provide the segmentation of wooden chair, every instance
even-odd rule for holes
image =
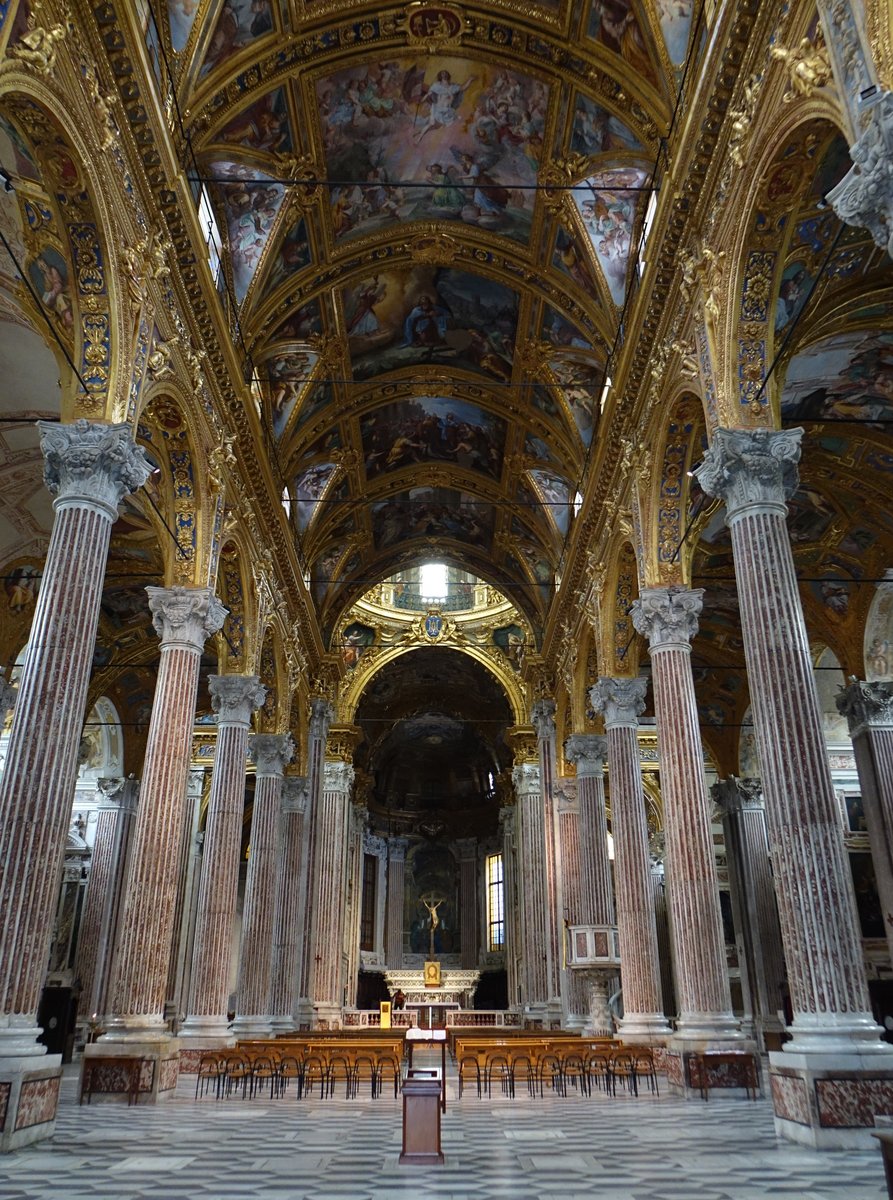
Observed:
[[[588,1088],[588,1094],[592,1096],[593,1082],[597,1091],[603,1091],[606,1096],[614,1095],[613,1077],[611,1069],[611,1055],[603,1050],[589,1055],[586,1061],[586,1069]]]
[[[528,1095],[532,1097],[536,1094],[537,1086],[537,1072],[533,1061],[529,1054],[525,1053],[512,1054],[511,1060],[512,1082],[512,1095],[516,1094],[515,1089],[519,1083],[526,1084]]]
[[[659,1096],[659,1091],[653,1053],[650,1049],[640,1049],[635,1052],[633,1063],[634,1073],[638,1092],[638,1081],[644,1079],[648,1081],[652,1094]]]
[[[378,1064],[374,1054],[366,1052],[357,1052],[354,1056],[352,1061],[353,1073],[352,1087],[354,1096],[359,1095],[359,1087],[361,1082],[368,1082],[370,1086],[370,1092],[371,1098],[375,1098],[377,1094],[377,1080]]]
[[[217,1055],[203,1055],[199,1062],[196,1080],[196,1088],[195,1099],[205,1095],[213,1084],[216,1098],[219,1099],[221,1095],[221,1089],[224,1077],[224,1071],[221,1061]]]
[[[401,1070],[400,1059],[398,1055],[389,1051],[384,1051],[377,1054],[376,1069],[375,1094],[379,1096],[383,1093],[385,1081],[393,1080],[393,1096],[397,1097],[401,1079]]]
[[[547,1052],[540,1055],[537,1064],[537,1083],[540,1096],[543,1097],[545,1088],[548,1085],[556,1095],[565,1095],[563,1074],[560,1060],[554,1052]]]
[[[486,1060],[484,1075],[484,1086],[488,1097],[492,1096],[492,1089],[494,1078],[498,1081],[503,1095],[514,1097],[513,1078],[509,1054],[503,1050],[489,1055]]]
[[[562,1075],[562,1082],[563,1094],[567,1094],[568,1083],[572,1083],[575,1090],[579,1089],[580,1096],[588,1095],[588,1085],[589,1079],[583,1054],[576,1051],[564,1053],[560,1059],[560,1067]]]
[[[476,1084],[478,1099],[482,1094],[482,1078],[479,1060],[477,1054],[467,1052],[460,1057],[457,1064],[458,1074],[458,1094],[461,1099],[466,1084],[472,1082]]]
[[[628,1052],[615,1052],[611,1058],[611,1070],[613,1085],[613,1094],[616,1094],[617,1080],[621,1081],[631,1095],[638,1096],[637,1081],[634,1056]]]
[[[252,1099],[259,1091],[264,1090],[269,1086],[270,1099],[274,1098],[278,1085],[278,1071],[271,1055],[257,1055],[250,1064],[250,1075],[248,1083],[249,1095]]]
[[[301,1098],[303,1090],[303,1063],[294,1055],[284,1055],[281,1060],[278,1068],[277,1095],[286,1096],[290,1081],[294,1080],[296,1084],[297,1098]]]
[[[353,1094],[353,1077],[354,1077],[352,1056],[348,1051],[340,1052],[330,1054],[328,1065],[328,1095],[334,1095],[335,1085],[339,1080],[343,1080],[345,1084],[345,1098],[350,1098]]]
[[[321,1098],[328,1095],[329,1077],[328,1069],[325,1058],[321,1055],[316,1053],[311,1053],[306,1056],[303,1066],[303,1098],[311,1096],[314,1084],[318,1084]]]
[[[251,1072],[250,1064],[241,1054],[227,1054],[223,1062],[222,1094],[227,1097],[241,1090],[242,1098],[246,1098]]]

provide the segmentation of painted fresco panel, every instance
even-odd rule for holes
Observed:
[[[628,266],[637,211],[644,193],[638,190],[644,186],[648,175],[644,169],[636,167],[627,167],[606,170],[593,175],[573,189],[572,195],[605,276],[614,304],[622,304],[625,295]]]
[[[632,0],[592,0],[587,28],[587,36],[618,55],[640,76],[656,86],[657,82],[656,74],[648,52],[640,23]]]
[[[570,522],[570,498],[571,488],[567,481],[560,476],[546,470],[536,469],[529,472],[543,504],[562,536],[566,535]]]
[[[295,480],[293,495],[295,517],[299,528],[303,532],[308,528],[319,504],[337,467],[334,463],[313,464]]]
[[[257,38],[271,32],[274,28],[272,0],[224,0],[200,73],[204,75],[225,62]],[[182,7],[189,7],[189,0],[182,0]]]
[[[233,275],[233,285],[237,301],[244,299],[284,198],[286,188],[254,168],[229,162],[215,162],[210,170],[219,181],[217,189],[223,203],[228,234]]]
[[[483,473],[496,480],[500,478],[506,435],[506,422],[474,404],[460,399],[443,397],[424,397],[386,405],[365,416],[361,422],[363,449],[367,477],[371,479],[386,471],[429,461],[446,461]]]
[[[284,88],[280,87],[263,96],[244,109],[227,123],[214,139],[232,146],[242,146],[272,154],[283,154],[292,151],[293,143]]]
[[[577,93],[575,99],[575,107],[570,149],[578,153],[591,156],[618,150],[643,150],[642,143],[625,123],[584,95]]]
[[[494,514],[492,505],[464,492],[444,487],[421,487],[408,490],[373,505],[371,510],[373,532],[376,548],[383,549],[402,541],[420,537],[429,538],[434,537],[449,538],[488,550],[493,536]]]
[[[893,332],[853,331],[825,339],[794,357],[787,371],[781,401],[782,418],[793,420],[824,419],[886,421],[893,419]]]
[[[693,0],[656,0],[659,21],[669,57],[674,66],[679,67],[685,62],[693,10]]]

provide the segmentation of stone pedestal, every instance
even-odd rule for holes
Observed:
[[[860,1120],[873,1125],[873,1113],[893,1111],[887,1087],[875,1081],[893,1067],[893,1048],[879,1040],[880,1031],[872,1018],[853,894],[840,827],[840,817],[827,759],[821,713],[786,521],[786,498],[795,491],[802,430],[718,430],[697,474],[705,493],[725,499],[733,550],[754,723],[762,768],[767,821],[793,1012],[792,1039],[770,1062],[773,1075],[785,1067],[785,1083],[773,1084],[773,1095],[810,1095],[813,1054],[822,1069],[838,1070],[864,1083]],[[838,1144],[811,1103],[799,1107],[816,1145]],[[784,1112],[779,1117],[779,1132],[792,1137],[792,1125]],[[789,1081],[799,1074],[800,1088]]]
[[[161,639],[161,659],[149,730],[141,798],[136,818],[110,996],[111,1015],[100,1043],[161,1043],[169,1036],[164,1016],[171,949],[188,808],[186,793],[201,653],[207,638],[221,627],[226,611],[209,588],[147,588],[154,625]]]
[[[662,1005],[659,954],[651,880],[647,821],[637,739],[638,717],[643,710],[647,681],[643,678],[602,678],[589,692],[594,711],[604,713],[610,779],[614,858],[624,1011],[619,1033],[628,1041],[664,1042],[671,1032]]]
[[[178,1039],[169,1037],[143,1039],[133,1038],[124,1043],[99,1042],[86,1045],[81,1066],[81,1086],[83,1090],[87,1071],[90,1076],[90,1090],[89,1103],[150,1104],[173,1099],[176,1091],[180,1062]],[[135,1080],[133,1070],[139,1071]]]
[[[122,497],[142,485],[152,469],[125,425],[95,425],[82,420],[69,425],[39,422],[45,481],[54,498],[54,523],[18,690],[0,792],[0,974],[0,1108],[4,1108],[0,1148],[8,1149],[52,1134],[58,1085],[57,1060],[50,1060],[36,1040],[39,1033],[36,1016],[48,956],[59,883],[59,868],[68,828],[110,534]]]
[[[273,971],[271,995],[271,1023],[274,1034],[296,1030],[295,1012],[297,1007],[301,950],[303,940],[302,891],[306,863],[305,846],[305,819],[309,781],[304,777],[292,776],[282,779],[282,837],[278,871],[277,896],[273,940]]]
[[[801,1144],[821,1149],[873,1148],[874,1114],[893,1114],[893,1056],[876,1054],[792,1053],[785,1050],[769,1054],[771,1093],[775,1115],[775,1128],[778,1135]]]
[[[218,731],[206,822],[188,1007],[181,1035],[183,1047],[194,1051],[235,1044],[229,1030],[228,1006],[233,926],[236,910],[244,807],[248,733],[252,712],[262,705],[267,692],[256,675],[211,676],[208,681],[212,705],[218,717]]]
[[[294,743],[290,734],[276,735],[258,734],[251,740],[250,755],[256,766],[256,784],[250,838],[250,849],[245,890],[236,1017],[231,1030],[238,1039],[270,1037],[272,1033],[271,1011],[272,947],[276,894],[283,769],[294,755]]]

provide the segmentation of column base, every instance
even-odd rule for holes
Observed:
[[[263,1039],[268,1039],[273,1036],[272,1019],[269,1015],[237,1015],[230,1027],[232,1035],[238,1040]]]
[[[746,1099],[763,1094],[760,1055],[754,1042],[743,1038],[733,1039],[703,1039],[699,1041],[676,1034],[669,1038],[661,1058],[667,1075],[668,1088],[671,1093],[686,1099],[708,1099],[711,1091],[720,1090],[723,1098]]]
[[[775,1118],[775,1131],[778,1136],[814,1148],[875,1148],[871,1135],[875,1128],[875,1117],[893,1113],[893,1050],[889,1057],[876,1054],[798,1054],[786,1050],[769,1054],[769,1073]]]
[[[184,1026],[179,1035],[180,1048],[179,1071],[180,1075],[197,1073],[201,1059],[208,1054],[225,1051],[235,1047],[237,1038],[229,1031],[228,1025],[221,1030],[201,1031],[198,1026],[188,1029]]]
[[[274,1038],[282,1034],[288,1034],[297,1032],[298,1027],[294,1018],[290,1016],[280,1016],[271,1017],[271,1025]]]
[[[0,1153],[7,1153],[50,1137],[54,1132],[62,1074],[61,1055],[31,1055],[0,1058]]]
[[[324,1030],[341,1029],[343,1023],[342,1006],[323,1002],[313,1002],[312,1008],[313,1012],[312,1021],[312,1029]]]
[[[107,1034],[103,1039],[85,1047],[81,1070],[81,1090],[84,1094],[84,1102],[154,1104],[174,1098],[179,1074],[179,1040],[170,1036],[145,1039],[141,1041],[129,1037],[114,1041]],[[132,1071],[134,1062],[139,1064],[139,1078],[134,1088]]]
[[[617,1031],[617,1036],[624,1042],[632,1044],[666,1045],[672,1035],[672,1031],[663,1013],[628,1013],[621,1019]]]

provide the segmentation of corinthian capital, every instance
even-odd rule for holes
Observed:
[[[623,678],[601,677],[590,690],[590,701],[594,710],[598,713],[603,713],[606,729],[626,727],[635,729],[638,725],[638,717],[644,710],[648,682],[645,677]]]
[[[112,520],[117,519],[119,503],[125,495],[136,490],[146,482],[153,469],[142,448],[134,443],[129,424],[96,424],[81,418],[68,425],[39,421],[40,441],[45,460],[44,479],[47,489],[55,497],[54,506],[67,505],[92,506]]]
[[[827,193],[827,198],[839,218],[849,225],[868,229],[878,246],[893,255],[893,93],[887,92],[881,99],[861,110],[867,123],[860,137],[849,150],[854,165],[845,177]]]
[[[236,675],[212,675],[207,678],[213,709],[218,716],[218,726],[225,725],[248,727],[252,712],[263,704],[266,697],[266,688],[260,684],[259,676]]]
[[[785,502],[796,489],[798,481],[797,467],[801,451],[802,429],[774,430],[718,429],[714,433],[712,442],[695,474],[707,495],[722,497],[726,505],[728,523],[755,510],[786,512]]]
[[[287,813],[306,813],[309,794],[309,780],[303,776],[289,776],[284,778],[282,792],[282,812]]]
[[[633,602],[630,612],[634,626],[638,632],[648,637],[651,651],[675,648],[690,649],[690,642],[698,629],[698,616],[702,607],[703,589],[687,589],[681,586],[643,589],[638,599]]]
[[[838,711],[847,718],[850,734],[852,738],[867,729],[893,728],[893,682],[883,681],[861,681],[851,676],[849,684],[842,687],[835,699]]]
[[[324,766],[324,781],[323,786],[325,791],[336,792],[343,794],[349,794],[354,780],[355,774],[353,766],[349,763],[342,761],[325,761]]]
[[[335,711],[331,703],[324,698],[316,697],[311,700],[311,712],[309,726],[309,737],[318,738],[324,741],[327,737],[330,725],[334,719]]]
[[[554,716],[556,709],[556,703],[548,698],[534,702],[531,715],[531,722],[535,729],[538,739],[548,738],[555,735],[555,723]]]
[[[284,734],[257,734],[250,740],[249,757],[256,766],[256,776],[281,776],[285,767],[293,758],[295,746],[291,733]]]
[[[564,755],[566,760],[575,764],[578,778],[602,776],[607,754],[607,739],[601,735],[580,733],[569,736],[564,742]]]
[[[712,800],[723,813],[733,814],[748,809],[760,809],[764,808],[762,784],[760,779],[752,777],[737,777],[732,775],[725,779],[718,779],[710,788]]]
[[[532,794],[539,795],[541,788],[541,775],[539,765],[532,763],[523,763],[515,766],[512,771],[512,779],[516,794],[519,799],[523,796],[528,796]]]
[[[154,627],[162,643],[162,647],[179,646],[201,652],[207,639],[221,628],[228,611],[209,588],[191,588],[180,586],[162,588],[146,587]]]

